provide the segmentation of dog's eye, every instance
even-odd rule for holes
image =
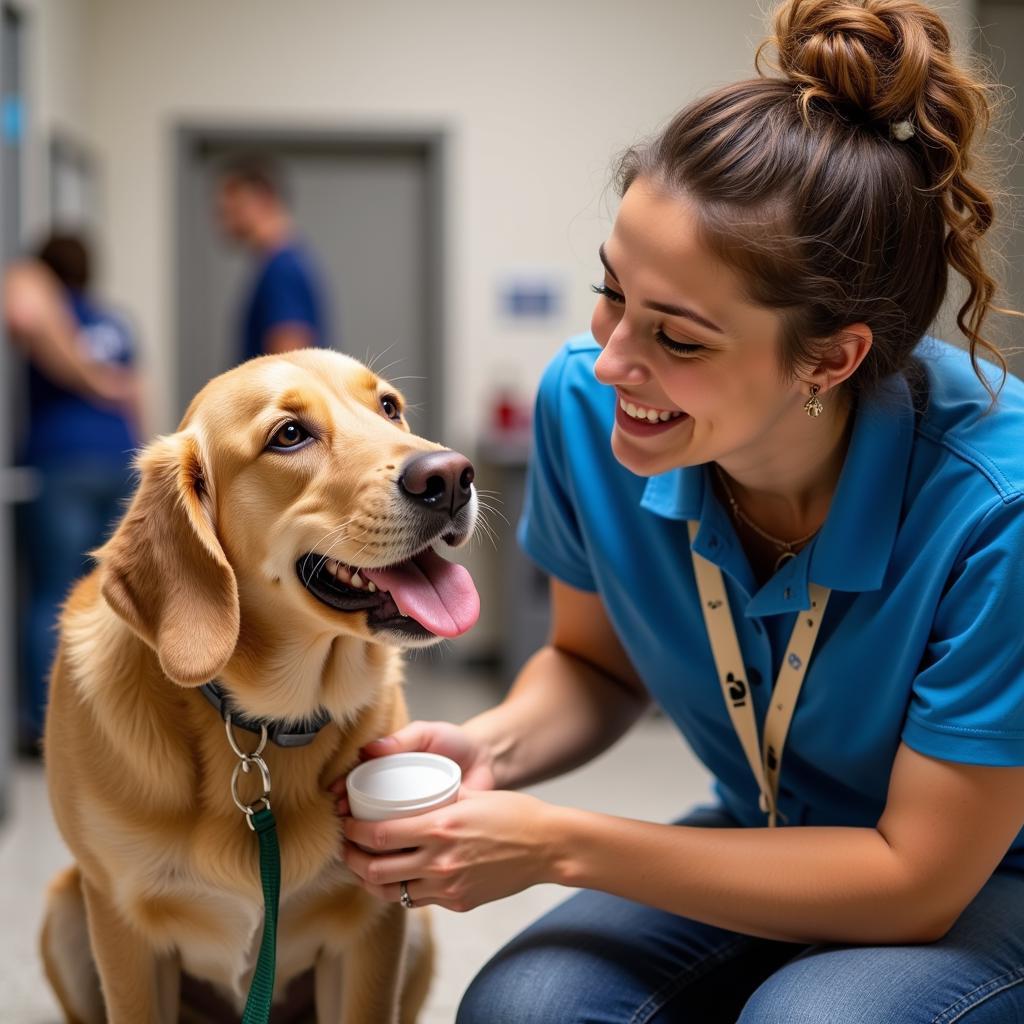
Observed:
[[[389,418],[396,421],[401,419],[402,413],[397,398],[391,395],[385,395],[381,397],[380,402],[382,409]]]
[[[296,421],[289,421],[280,428],[272,437],[268,447],[279,450],[285,450],[297,447],[312,436]]]

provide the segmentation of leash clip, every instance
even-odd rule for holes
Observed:
[[[250,753],[240,749],[233,734],[231,714],[225,711],[224,716],[226,734],[232,750],[239,759],[239,763],[235,765],[231,779],[231,795],[235,804],[246,816],[246,821],[250,829],[255,832],[252,816],[260,810],[270,810],[271,777],[269,767],[261,755],[268,741],[268,731],[265,724],[261,725],[260,738],[256,749]],[[254,766],[258,769],[263,792],[253,803],[247,804],[242,801],[238,792],[238,784],[240,773],[250,774]]]

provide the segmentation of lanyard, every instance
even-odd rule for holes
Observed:
[[[763,751],[759,742],[754,708],[721,570],[696,552],[692,547],[699,528],[699,522],[690,521],[688,525],[692,559],[706,627],[723,694],[732,722],[758,785],[760,794],[759,807],[768,817],[768,827],[776,827],[778,815],[778,786],[783,752],[790,724],[831,591],[814,583],[809,584],[811,608],[798,614],[771,698],[771,704],[765,721]]]

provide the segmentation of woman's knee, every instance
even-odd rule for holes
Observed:
[[[581,994],[586,992],[585,986],[570,963],[551,949],[523,950],[507,949],[486,964],[473,980],[463,997],[458,1010],[456,1024],[567,1024],[577,1020]]]

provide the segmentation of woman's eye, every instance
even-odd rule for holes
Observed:
[[[612,302],[618,304],[622,304],[625,300],[623,295],[604,284],[599,285],[592,285],[591,288],[593,292],[602,296]]]
[[[685,343],[676,341],[665,334],[661,329],[656,332],[656,339],[666,350],[676,355],[685,356],[692,355],[704,348],[705,346],[693,343]]]
[[[281,450],[294,449],[313,436],[296,421],[289,421],[280,428],[270,440],[269,447]]]
[[[401,419],[402,413],[397,398],[391,395],[383,395],[380,400],[381,407],[385,414],[390,419],[397,421]]]

